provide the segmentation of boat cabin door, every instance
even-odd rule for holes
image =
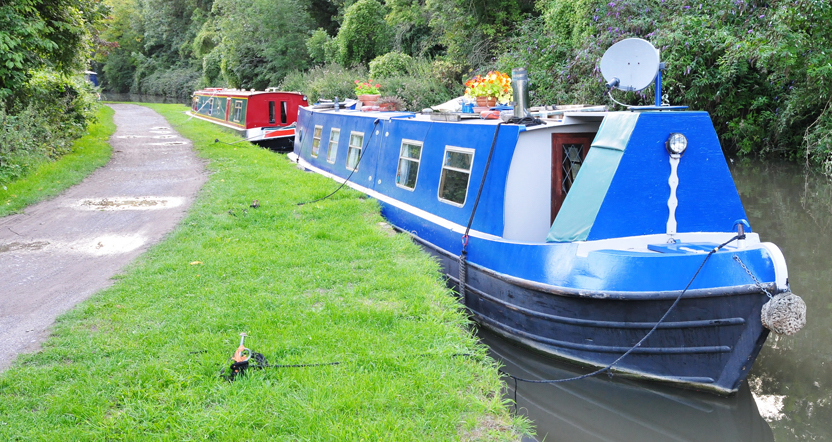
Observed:
[[[553,133],[552,138],[552,163],[551,206],[550,225],[553,223],[585,159],[596,133]]]

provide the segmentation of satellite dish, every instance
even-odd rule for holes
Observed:
[[[660,63],[660,52],[648,41],[637,38],[630,38],[617,42],[606,51],[601,60],[600,67],[602,74],[607,82],[608,87],[614,87],[626,91],[640,91],[651,85],[659,71]]]

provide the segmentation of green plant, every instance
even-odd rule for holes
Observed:
[[[365,65],[377,56],[388,52],[390,45],[390,36],[389,27],[385,21],[386,7],[376,0],[359,0],[347,8],[344,15],[344,20],[336,38],[340,49],[340,63],[349,67],[361,64]]]
[[[345,97],[353,96],[355,85],[349,78],[366,78],[367,72],[364,67],[346,68],[337,64],[326,64],[326,65],[314,67],[305,72],[295,71],[287,75],[280,84],[280,89],[285,90],[301,91],[308,96],[310,102],[315,102],[322,98]]]
[[[406,54],[399,52],[390,52],[373,59],[369,64],[370,74],[371,78],[379,78],[403,75],[408,73],[408,69],[413,63],[413,58]]]
[[[374,95],[379,94],[379,88],[382,86],[379,84],[373,84],[371,79],[369,82],[364,82],[357,80],[354,81],[355,85],[354,91],[357,96],[364,95]]]

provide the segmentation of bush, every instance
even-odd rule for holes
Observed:
[[[90,84],[79,77],[69,77],[49,71],[37,71],[15,97],[13,105],[9,108],[0,107],[0,183],[6,183],[24,175],[35,166],[45,161],[58,158],[71,150],[73,140],[84,134],[89,123],[94,120],[94,116],[97,105],[97,95]]]
[[[391,43],[390,30],[385,20],[386,8],[376,0],[359,0],[347,8],[344,15],[344,20],[336,38],[340,52],[340,63],[346,66],[353,66],[368,63],[377,56],[385,53],[389,50]]]
[[[309,102],[315,102],[321,99],[331,99],[336,96],[340,99],[351,97],[355,97],[354,90],[354,79],[367,78],[367,70],[361,66],[348,69],[338,64],[327,64],[327,65],[315,67],[306,72],[295,71],[286,76],[280,86],[280,90],[299,91],[307,95]]]
[[[389,77],[407,74],[409,69],[413,62],[413,58],[400,52],[390,52],[373,59],[369,64],[370,78],[374,78]]]
[[[159,70],[153,73],[141,80],[140,93],[145,94],[181,98],[188,98],[198,87],[202,74],[199,70],[192,68],[172,68],[167,70]]]

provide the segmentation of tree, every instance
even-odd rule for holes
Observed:
[[[376,0],[359,0],[348,7],[344,15],[344,22],[336,37],[340,51],[341,63],[346,66],[354,66],[358,64],[366,64],[377,56],[387,53],[390,48],[390,35],[389,28],[385,20],[386,8]]]
[[[24,86],[35,70],[46,68],[66,74],[85,67],[89,59],[91,50],[90,29],[105,16],[107,9],[99,0],[8,0],[0,3],[0,99],[8,99],[15,91]]]

